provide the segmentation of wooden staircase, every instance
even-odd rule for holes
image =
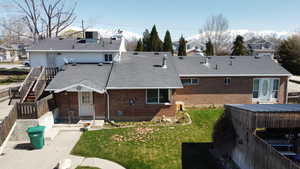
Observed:
[[[56,75],[58,73],[59,69],[55,67],[51,68],[42,67],[38,67],[36,68],[32,68],[30,72],[27,76],[19,90],[11,89],[10,100],[10,102],[17,99],[19,103],[33,103],[37,101],[42,96],[47,85]]]

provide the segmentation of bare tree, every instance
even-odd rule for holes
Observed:
[[[74,12],[76,7],[76,2],[69,8],[66,7],[66,0],[14,0],[14,3],[20,10],[23,19],[33,36],[34,40],[36,40],[41,37],[51,38],[55,36],[58,36],[60,32],[61,32],[69,26],[75,21],[76,17]]]
[[[7,43],[9,44],[14,43],[19,43],[26,39],[30,39],[33,37],[29,35],[28,32],[27,28],[22,18],[19,18],[11,17],[8,19],[1,19],[0,25],[2,28],[1,32],[3,40]]]
[[[200,34],[205,37],[205,41],[211,40],[214,46],[214,53],[218,55],[219,53],[223,53],[224,49],[225,51],[230,40],[229,31],[228,33],[229,24],[228,20],[221,14],[217,15],[213,15],[209,17],[206,21],[206,22],[200,30]]]

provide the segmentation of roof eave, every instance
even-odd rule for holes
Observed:
[[[119,52],[119,50],[25,50],[28,52],[76,52],[80,53],[93,52]]]
[[[237,77],[241,76],[256,77],[274,76],[281,76],[286,77],[286,76],[290,77],[293,75],[291,74],[179,74],[180,77]]]

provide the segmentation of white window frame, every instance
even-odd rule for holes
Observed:
[[[225,79],[224,77],[224,85],[227,86],[231,85],[232,79],[230,77],[226,77]]]
[[[198,85],[200,84],[200,79],[198,78],[182,78],[181,81],[182,82],[182,80],[188,80],[191,82],[189,83],[188,83],[183,84],[185,83],[181,83],[185,86],[189,86]],[[197,83],[193,83],[193,80],[197,80]]]
[[[275,101],[279,100],[280,88],[280,78],[272,78],[272,82],[271,87],[272,88],[271,93],[271,99],[273,100],[277,100]],[[278,89],[276,90],[274,90],[274,81],[277,80],[278,80]],[[277,97],[278,98],[273,97],[273,92],[278,92]]]
[[[146,104],[159,104],[170,105],[171,103],[171,94],[172,90],[170,89],[165,89],[168,90],[168,96],[169,102],[167,102],[161,103],[160,100],[160,91],[159,93],[160,89],[146,89],[145,94],[146,98],[145,96],[145,100]],[[148,93],[147,95],[148,91],[147,93],[148,90],[157,90],[158,92],[158,102],[157,103],[155,102],[148,102]]]
[[[279,100],[280,96],[280,78],[254,78],[252,84],[253,82],[252,95],[252,101],[255,102],[259,101],[259,90],[260,86],[259,86],[258,87],[258,98],[254,98],[253,96],[254,88],[254,82],[255,80],[259,80],[259,85],[260,85],[260,80],[263,79],[270,79],[271,81],[270,88],[271,88],[270,92],[271,92],[270,102],[277,102]],[[278,80],[278,90],[273,90],[274,86],[274,80]],[[273,97],[273,92],[276,91],[278,92],[278,97],[276,98]]]

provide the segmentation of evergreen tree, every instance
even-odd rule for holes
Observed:
[[[187,55],[186,52],[186,41],[182,35],[180,39],[179,40],[178,57],[179,56],[186,56]]]
[[[286,40],[282,41],[279,47],[278,51],[279,57],[280,55],[280,60],[279,60],[283,67],[287,69],[290,72],[297,75],[300,75],[300,35],[294,35]]]
[[[149,48],[150,46],[150,51],[161,51],[162,49],[162,41],[160,39],[155,25],[154,25],[151,31],[150,36],[150,41]]]
[[[205,53],[206,56],[214,56],[214,47],[212,41],[211,42],[210,38],[206,44],[206,48]]]
[[[143,51],[150,51],[150,34],[148,29],[146,29],[143,34],[143,41],[142,39],[143,47]]]
[[[244,42],[244,38],[242,36],[238,35],[235,40],[233,44],[232,50],[232,54],[230,55],[237,56],[249,55],[249,52],[247,48],[245,47]]]
[[[136,50],[134,51],[144,51],[144,48],[143,43],[141,39],[140,38],[137,44]]]
[[[164,39],[163,47],[163,51],[170,52],[173,54],[173,46],[170,33],[167,29]]]

